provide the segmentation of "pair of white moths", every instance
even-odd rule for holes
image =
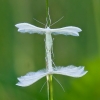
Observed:
[[[28,86],[34,83],[40,79],[48,75],[49,74],[59,74],[67,76],[76,77],[81,77],[87,73],[89,71],[84,71],[84,66],[81,66],[77,67],[72,65],[65,67],[61,66],[57,67],[52,67],[51,51],[52,47],[52,39],[51,34],[57,35],[60,34],[66,35],[79,36],[79,32],[83,31],[80,28],[72,26],[64,27],[63,28],[51,29],[49,27],[45,28],[41,28],[27,23],[20,23],[15,25],[18,29],[19,32],[24,33],[28,33],[32,34],[37,33],[43,35],[41,34],[45,34],[46,36],[46,42],[45,40],[46,44],[45,42],[46,48],[46,63],[49,65],[47,65],[48,67],[46,69],[40,70],[36,72],[30,72],[28,73],[24,76],[22,76],[18,78],[19,82],[16,85],[24,87]]]

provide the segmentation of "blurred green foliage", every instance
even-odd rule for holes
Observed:
[[[54,40],[54,47],[53,45],[54,52],[54,56],[53,60],[57,66],[62,66],[70,65],[72,64],[77,66],[81,65],[85,66],[85,70],[89,71],[84,77],[80,78],[74,78],[57,75],[54,76],[60,81],[63,86],[65,90],[65,92],[63,92],[63,91],[59,85],[54,79],[53,81],[54,93],[54,100],[100,100],[100,71],[99,73],[100,65],[100,0],[49,0],[50,12],[52,23],[54,22],[63,16],[65,17],[59,22],[51,27],[51,28],[55,28],[67,26],[75,26],[80,27],[83,31],[81,32],[79,37],[65,36],[60,35],[56,36],[53,36]],[[45,68],[45,46],[44,42],[45,36],[44,36],[36,34],[29,35],[31,34],[22,34],[18,32],[15,26],[15,24],[22,22],[27,22],[35,25],[41,27],[45,27],[32,19],[35,18],[40,21],[44,23],[45,23],[45,15],[46,17],[45,8],[45,0],[0,0],[0,100],[47,100],[46,85],[43,89],[42,92],[39,92],[42,86],[46,80],[45,78],[42,79],[30,86],[25,88],[16,86],[17,81],[17,77],[24,75],[28,72],[31,71],[36,71],[40,69]]]

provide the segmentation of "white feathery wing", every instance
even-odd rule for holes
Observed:
[[[54,29],[51,29],[51,33],[55,35],[61,34],[66,35],[79,36],[78,32],[79,32],[83,31],[79,28],[74,26],[68,26],[66,27]]]
[[[74,26],[70,26],[61,28],[51,29],[49,27],[47,28],[42,28],[26,23],[20,23],[15,25],[18,29],[19,32],[24,33],[28,33],[33,34],[31,33],[45,34],[46,32],[47,31],[51,33],[52,34],[56,35],[61,34],[66,35],[79,36],[78,32],[79,32],[83,31],[79,28]]]
[[[52,73],[55,74],[59,74],[73,77],[81,77],[85,75],[88,71],[84,71],[84,67],[82,66],[76,67],[72,65],[65,67],[55,67]]]
[[[20,23],[15,25],[18,29],[19,32],[24,33],[28,33],[32,34],[32,33],[45,34],[45,29],[44,28],[40,28],[36,26],[32,25],[28,23]]]
[[[15,85],[22,86],[23,87],[28,86],[34,83],[40,79],[47,75],[47,73],[45,69],[41,70],[40,70],[36,72],[30,72],[28,73],[24,76],[22,76],[18,78],[19,82]]]
[[[28,86],[34,83],[45,76],[49,74],[58,74],[74,77],[81,77],[87,73],[87,71],[84,71],[84,67],[80,66],[81,67],[76,67],[72,65],[65,67],[57,67],[53,68],[53,70],[52,71],[42,70],[35,72],[30,72],[24,76],[20,76],[22,77],[18,78],[19,82],[15,85],[22,86],[23,87]]]

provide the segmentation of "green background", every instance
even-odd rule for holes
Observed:
[[[51,17],[52,23],[64,16],[64,18],[50,28],[58,28],[68,26],[76,26],[81,28],[82,30],[79,37],[65,36],[61,35],[53,36],[54,40],[53,47],[54,55],[53,60],[57,66],[65,66],[70,65],[81,66],[79,65],[85,66],[85,70],[88,70],[88,73],[84,76],[80,78],[75,78],[64,76],[58,75],[54,75],[60,82],[66,91],[64,92],[61,88],[57,82],[53,78],[54,100],[100,100],[100,0],[49,0],[50,13]],[[40,90],[47,78],[44,78],[35,83],[28,87],[19,87],[15,85],[18,82],[17,77],[24,75],[30,71],[36,71],[45,68],[45,45],[44,41],[45,37],[44,35],[34,34],[22,34],[17,31],[15,24],[22,22],[30,23],[39,27],[46,27],[32,19],[35,18],[44,23],[46,18],[45,0],[0,0],[0,100],[47,100],[47,95],[46,84],[40,93]]]

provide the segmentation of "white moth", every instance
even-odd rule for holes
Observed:
[[[32,33],[45,34],[47,32],[48,32],[55,35],[61,34],[66,35],[79,36],[78,32],[79,32],[83,31],[79,28],[74,26],[69,26],[61,28],[51,29],[49,27],[45,28],[41,28],[30,24],[28,23],[20,23],[15,25],[18,29],[19,32],[23,33],[27,33],[34,34]]]
[[[87,72],[88,71],[84,71],[84,67],[82,66],[76,67],[72,65],[65,67],[56,67],[52,69],[54,70],[50,71],[46,69],[40,70],[36,72],[30,72],[28,73],[24,76],[19,77],[18,79],[19,81],[16,85],[24,87],[28,86],[34,83],[40,79],[48,75],[49,74],[58,74],[74,77],[80,77],[84,76]]]
[[[18,78],[19,82],[15,85],[21,86],[23,87],[28,86],[34,83],[40,79],[48,75],[49,74],[58,74],[74,77],[81,77],[87,73],[87,71],[84,71],[84,67],[82,66],[76,67],[72,65],[65,67],[52,67],[52,61],[51,52],[53,43],[51,34],[57,35],[60,34],[66,35],[79,36],[79,34],[78,33],[82,31],[80,28],[74,26],[70,26],[61,28],[51,29],[49,27],[45,28],[41,28],[27,23],[20,23],[15,25],[18,29],[19,32],[24,33],[28,33],[32,34],[36,33],[41,34],[45,34],[46,36],[45,46],[46,48],[46,69],[40,70],[36,72],[30,72],[24,76],[22,76]]]

